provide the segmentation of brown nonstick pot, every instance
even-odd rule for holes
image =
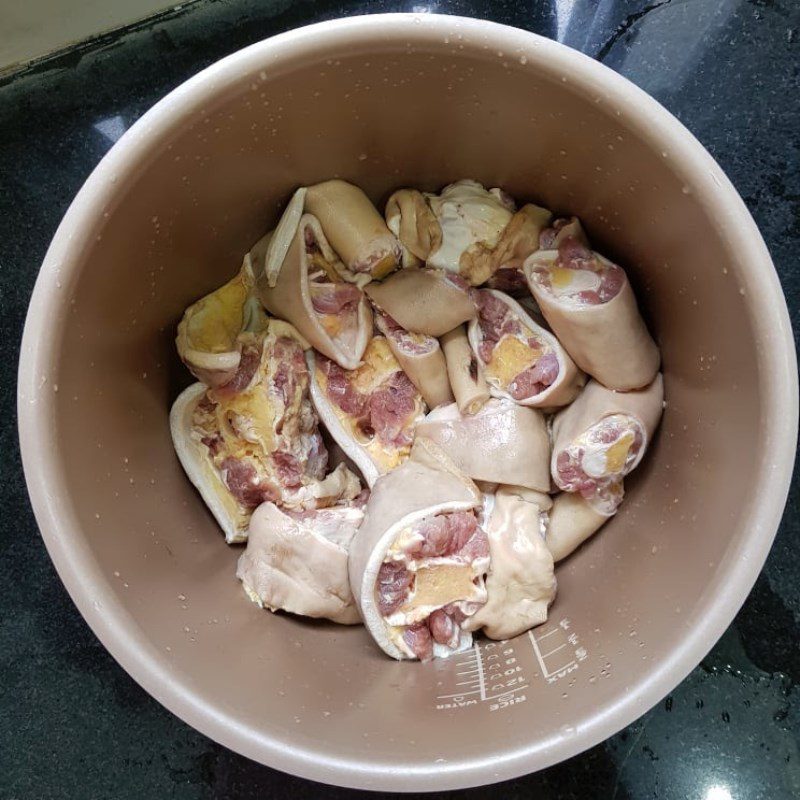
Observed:
[[[794,457],[797,416],[796,362],[784,298],[762,238],[732,185],[701,145],[661,106],[621,77],[579,53],[530,33],[480,21],[432,15],[378,15],[315,25],[260,42],[215,64],[169,94],[127,132],[91,175],[64,218],[42,266],[27,319],[19,375],[19,422],[26,477],[46,546],[71,596],[99,638],[128,672],[170,710],[213,739],[260,762],[316,780],[357,787],[418,791],[479,785],[540,769],[586,749],[624,727],[663,697],[696,665],[732,620],[764,563],[782,512]],[[393,663],[374,646],[363,628],[343,628],[261,611],[247,599],[234,575],[239,548],[229,547],[177,462],[168,431],[168,407],[189,378],[174,353],[175,326],[185,306],[236,273],[244,251],[274,224],[293,188],[337,175],[359,184],[381,205],[396,186],[432,189],[467,176],[556,210],[580,215],[598,249],[627,268],[663,354],[667,406],[655,447],[628,486],[626,504],[606,528],[558,569],[559,595],[546,625],[507,643],[480,642],[470,653],[433,664]]]

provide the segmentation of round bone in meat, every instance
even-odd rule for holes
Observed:
[[[553,449],[551,459],[551,471],[554,480],[558,483],[557,468],[558,456],[582,433],[606,417],[619,414],[630,416],[639,421],[644,433],[644,439],[634,461],[628,466],[627,473],[639,464],[661,419],[663,408],[663,376],[659,373],[650,385],[641,390],[629,392],[615,392],[594,381],[589,381],[581,395],[568,407],[554,417],[552,428]]]

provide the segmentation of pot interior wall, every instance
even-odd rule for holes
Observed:
[[[735,435],[738,452],[756,454],[760,400],[752,324],[739,285],[737,255],[727,250],[720,222],[711,219],[669,154],[653,150],[645,132],[631,129],[601,91],[590,95],[547,66],[455,38],[412,47],[396,39],[339,48],[246,72],[215,101],[174,122],[157,149],[121,179],[118,199],[85,242],[81,266],[64,288],[71,304],[61,326],[54,437],[85,542],[129,616],[178,679],[242,725],[324,751],[331,758],[374,759],[402,766],[492,758],[518,743],[551,742],[604,712],[656,671],[692,624],[707,592],[720,591],[720,569],[746,531],[757,461],[732,459],[729,444]],[[363,629],[312,623],[261,611],[246,598],[234,574],[239,549],[228,547],[174,457],[168,430],[168,406],[189,378],[173,351],[174,329],[185,305],[235,274],[246,249],[273,224],[294,187],[335,176],[354,181],[381,203],[396,186],[434,189],[463,176],[502,186],[515,197],[581,216],[597,248],[626,266],[663,353],[668,405],[660,434],[645,465],[627,483],[627,500],[616,520],[559,569],[559,595],[544,629],[576,665],[558,678],[558,654],[540,661],[528,636],[483,653],[501,655],[503,679],[487,678],[488,696],[517,687],[516,702],[505,709],[475,693],[454,701],[464,667],[454,660],[426,665],[393,663],[377,651]]]

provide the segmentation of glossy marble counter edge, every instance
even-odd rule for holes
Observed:
[[[351,14],[387,11],[441,12],[487,17],[555,38],[602,60],[655,96],[696,134],[727,172],[747,202],[772,252],[797,330],[800,307],[800,153],[798,97],[800,5],[792,0],[559,0],[415,2],[323,2],[280,0],[202,0],[126,30],[105,36],[0,79],[0,356],[7,366],[0,377],[0,403],[7,411],[1,423],[0,567],[5,589],[0,595],[0,797],[180,798],[351,797],[360,793],[324,787],[264,768],[207,740],[167,712],[120,669],[93,636],[64,592],[37,534],[21,471],[14,416],[16,362],[27,303],[44,251],[68,203],[95,164],[127,127],[163,94],[212,61],[251,42],[306,23]],[[781,800],[800,796],[800,487],[795,479],[784,520],[767,565],[736,621],[706,659],[660,706],[602,745],[547,771],[496,786],[458,793],[474,797],[730,799],[763,798]]]

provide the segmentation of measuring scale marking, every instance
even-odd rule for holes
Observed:
[[[471,649],[454,657],[447,667],[455,666],[454,679],[446,693],[436,696],[436,708],[442,710],[472,706],[489,702],[489,711],[496,711],[524,702],[527,698],[523,692],[531,686],[522,662],[527,658],[532,668],[550,685],[578,669],[581,662],[589,655],[580,644],[577,634],[570,631],[571,621],[564,617],[555,627],[543,631],[537,636],[530,630],[527,635],[531,650],[524,646],[525,636],[512,640],[475,642]]]
[[[585,660],[588,654],[585,649],[579,646],[579,640],[577,634],[568,632],[570,628],[570,620],[566,618],[560,621],[558,626],[536,637],[531,629],[527,632],[543,677],[550,684],[578,669],[579,662]],[[561,636],[552,637],[561,632]]]

